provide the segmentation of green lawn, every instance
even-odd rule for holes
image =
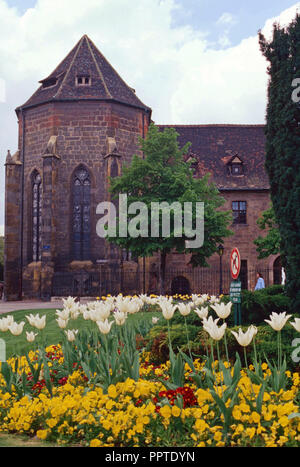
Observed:
[[[37,309],[35,310],[20,310],[4,314],[3,316],[13,315],[14,319],[18,324],[22,321],[26,322],[22,335],[18,336],[19,337],[14,336],[8,331],[4,333],[0,331],[0,338],[4,340],[6,344],[6,357],[8,358],[16,353],[21,354],[24,350],[27,351],[34,349],[41,340],[42,337],[46,345],[58,344],[62,339],[62,335],[63,331],[58,327],[56,320],[55,309]],[[159,316],[159,313],[147,312],[139,312],[139,313],[131,315],[128,318],[131,323],[139,326],[146,322],[150,322],[153,316]],[[96,324],[89,320],[84,320],[82,316],[81,316],[75,320],[70,319],[68,324],[67,329],[89,329],[96,328]],[[30,314],[42,316],[46,314],[46,326],[44,330],[39,331],[29,325],[26,315],[30,315]],[[26,331],[33,331],[38,334],[34,343],[28,343],[26,339]]]
[[[57,447],[58,445],[50,443],[46,443],[40,440],[36,437],[32,438],[30,438],[27,436],[14,435],[0,434],[0,448],[3,447]]]

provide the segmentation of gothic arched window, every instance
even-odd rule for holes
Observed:
[[[91,216],[90,212],[91,208],[90,204],[91,192],[91,184],[89,172],[86,168],[81,166],[75,171],[72,182],[72,198],[73,202],[72,211],[72,250],[74,260],[86,260],[90,258],[90,244],[91,222]]]
[[[118,176],[119,174],[119,170],[118,163],[116,159],[117,158],[113,158],[112,162],[111,163],[110,174],[111,178],[114,178]]]
[[[32,204],[31,208],[32,212],[32,260],[36,262],[41,260],[41,249],[42,217],[42,182],[40,174],[36,170],[32,176]]]

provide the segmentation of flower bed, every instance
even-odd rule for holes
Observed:
[[[288,371],[280,346],[280,335],[278,334],[278,362],[261,362],[259,356],[249,365],[246,358],[243,365],[239,356],[222,361],[218,352],[218,342],[224,336],[225,322],[218,327],[217,320],[207,319],[206,307],[196,310],[195,300],[177,308],[183,317],[195,310],[202,320],[203,327],[211,338],[211,351],[196,360],[191,353],[174,352],[170,341],[170,360],[164,364],[154,365],[149,361],[149,353],[137,350],[136,330],[128,325],[126,309],[136,314],[149,299],[144,297],[139,304],[132,299],[118,299],[118,309],[104,306],[104,302],[89,305],[81,310],[71,299],[65,303],[64,310],[58,311],[58,325],[62,330],[61,344],[48,347],[41,346],[21,357],[13,357],[1,364],[0,383],[0,432],[23,434],[64,445],[127,447],[174,446],[188,447],[205,446],[300,446],[299,392],[300,382],[299,374]],[[66,329],[70,316],[75,321],[80,313],[88,319],[94,318],[95,330],[87,332]],[[251,326],[246,333],[236,333],[236,338],[244,348],[255,338],[255,328]],[[169,323],[176,309],[176,305],[164,300],[160,302],[163,317]],[[279,333],[290,317],[284,315],[271,318],[270,323]],[[225,320],[231,305],[217,307],[218,300],[210,304]],[[30,315],[31,325],[43,326],[43,321]],[[207,304],[208,296],[199,298],[202,303]],[[213,358],[216,344],[218,359]],[[188,328],[183,326],[187,333],[188,349],[189,345]],[[116,299],[110,302],[116,304]]]
[[[93,446],[268,446],[298,446],[300,439],[300,419],[292,416],[298,411],[296,399],[300,384],[299,373],[287,374],[290,389],[285,390],[264,392],[261,407],[257,407],[257,399],[262,387],[252,383],[245,371],[241,369],[241,377],[237,387],[238,395],[232,411],[232,422],[226,435],[224,431],[224,418],[209,389],[198,388],[190,379],[191,370],[186,363],[184,387],[169,391],[162,381],[169,380],[169,363],[155,367],[147,362],[145,354],[140,369],[140,378],[136,381],[129,378],[124,382],[109,386],[106,395],[100,387],[89,387],[82,369],[76,369],[66,379],[57,379],[51,397],[42,378],[38,385],[31,386],[33,397],[27,395],[19,398],[13,388],[11,393],[7,392],[0,393],[0,432],[21,433],[61,444],[79,444]],[[60,346],[46,348],[50,361],[54,361],[54,367],[62,363],[62,356]],[[31,371],[24,357],[19,362],[19,367],[26,369],[30,387]],[[270,369],[264,363],[262,367],[264,378],[270,374]],[[217,380],[221,379],[217,360],[214,364]],[[226,390],[226,386],[220,385],[216,388],[221,398],[221,392]],[[203,363],[195,361],[197,369],[203,368]],[[29,356],[33,363],[36,357],[32,352]],[[0,386],[5,385],[2,378]],[[55,380],[55,368],[52,373]],[[11,358],[9,363],[14,364]]]

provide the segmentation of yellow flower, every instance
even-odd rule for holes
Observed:
[[[195,424],[194,427],[195,429],[201,433],[208,427],[207,423],[202,419],[197,419]]]
[[[258,424],[260,421],[260,415],[256,412],[255,411],[251,413],[251,418],[254,423]]]
[[[240,410],[243,412],[248,413],[250,412],[250,408],[249,405],[245,404],[247,403],[244,403],[240,404]]]
[[[48,434],[48,430],[38,430],[37,433],[37,437],[43,440],[45,440],[46,439]]]
[[[108,393],[109,397],[114,398],[118,397],[117,396],[117,394],[116,387],[114,385],[110,385],[108,388]]]
[[[57,420],[53,418],[50,419],[46,421],[46,422],[49,427],[52,428],[55,426],[56,426],[57,422]]]
[[[246,435],[249,436],[249,437],[251,440],[254,436],[256,431],[254,427],[250,428],[246,428]]]
[[[286,427],[289,423],[289,421],[288,417],[284,415],[284,416],[281,417],[278,421],[278,422],[282,427]]]
[[[160,409],[160,413],[162,417],[167,419],[171,417],[171,412],[172,414],[170,406],[166,405],[164,406]]]
[[[179,417],[181,413],[181,411],[179,407],[174,405],[172,408],[172,415],[175,417]]]
[[[218,442],[222,440],[223,434],[222,436],[222,432],[218,431],[216,431],[214,435],[214,440]]]
[[[92,441],[91,439],[90,446],[91,447],[100,447],[101,445],[101,443],[99,439],[93,439]]]
[[[238,407],[235,406],[232,412],[232,417],[233,415],[234,419],[239,420],[241,419],[241,412]]]

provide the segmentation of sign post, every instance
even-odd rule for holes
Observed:
[[[241,282],[239,278],[241,263],[241,259],[239,251],[237,248],[234,248],[231,253],[230,260],[230,265],[231,275],[233,280],[230,285],[230,299],[234,306],[234,325],[241,325]]]

